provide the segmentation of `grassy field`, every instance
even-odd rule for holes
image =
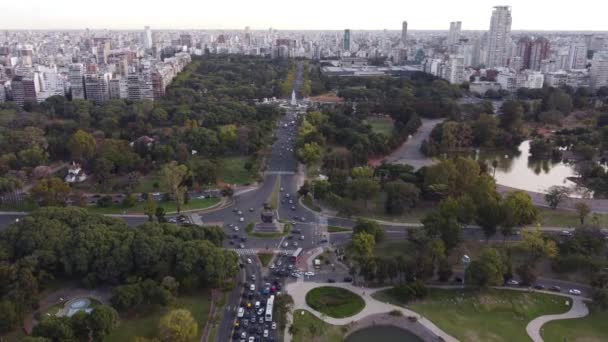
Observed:
[[[340,328],[326,323],[305,310],[296,310],[293,314],[293,327],[295,327],[295,333],[292,337],[292,342],[307,342],[311,341],[334,342],[343,342],[343,334]]]
[[[581,224],[579,218],[575,211],[559,210],[553,210],[545,208],[539,208],[539,221],[543,226],[558,227],[575,227]],[[608,226],[608,214],[591,214],[586,219],[587,222],[594,222],[596,219],[599,226],[604,227]]]
[[[221,170],[220,174],[224,183],[242,185],[251,184],[254,180],[255,174],[248,171],[245,167],[246,162],[250,161],[250,157],[244,157],[240,156],[238,157],[228,157],[220,159],[221,163]]]
[[[412,243],[406,240],[394,241],[386,240],[382,242],[375,245],[374,252],[374,256],[388,258],[395,257],[399,255],[408,255],[410,251],[414,251],[414,246],[413,248]]]
[[[570,309],[565,304],[565,298],[553,295],[504,290],[486,290],[482,292],[478,292],[471,290],[445,290],[431,289],[428,297],[421,301],[411,303],[406,306],[427,318],[443,330],[462,341],[484,341],[493,342],[530,341],[525,329],[528,322],[541,315],[562,313]],[[373,295],[379,300],[391,302],[396,305],[400,305],[384,291]],[[559,340],[550,340],[546,341],[561,341]]]
[[[131,342],[133,338],[137,336],[149,338],[155,337],[157,333],[157,328],[161,317],[170,309],[168,308],[145,313],[139,316],[122,318],[120,325],[105,338],[105,341],[112,342]],[[198,336],[193,341],[198,341],[203,328],[206,322],[209,313],[210,299],[210,295],[207,291],[196,295],[184,296],[180,296],[176,301],[174,308],[184,308],[190,311],[197,322],[199,327],[198,332]]]
[[[145,202],[137,202],[135,206],[129,208],[119,204],[104,208],[92,205],[86,208],[91,212],[99,214],[143,214]],[[220,198],[210,198],[200,199],[196,198],[190,200],[188,204],[182,205],[181,211],[208,208],[220,202]],[[175,203],[171,201],[172,202],[159,202],[158,205],[164,208],[167,214],[176,213],[176,207]]]
[[[608,341],[608,316],[608,312],[593,312],[588,316],[583,318],[550,322],[543,326],[541,333],[545,341],[576,342],[593,342]]]
[[[327,230],[329,233],[342,232],[348,232],[352,231],[352,229],[339,227],[335,226],[329,226],[328,225]]]
[[[160,191],[159,188],[162,184],[161,178],[158,172],[155,171],[150,173],[143,177],[139,178],[138,183],[133,192],[138,193],[149,193],[156,192]]]
[[[306,294],[306,300],[307,304],[314,309],[331,317],[338,318],[343,318],[352,316],[364,309],[365,303],[363,299],[358,295],[348,290],[336,287],[328,286],[322,286],[313,289]]]
[[[313,202],[313,200],[311,196],[305,196],[303,197],[302,198],[302,203],[307,207],[312,210],[317,212],[321,212],[321,208]]]
[[[258,258],[259,258],[261,263],[264,267],[268,266],[268,265],[270,261],[273,257],[273,254],[271,253],[258,253]]]
[[[392,120],[387,118],[368,118],[367,121],[371,126],[373,132],[383,134],[389,137],[392,135],[394,124]]]

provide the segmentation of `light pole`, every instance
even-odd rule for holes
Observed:
[[[465,255],[462,256],[461,261],[463,263],[464,267],[464,273],[462,281],[463,287],[464,289],[465,285],[466,273],[468,265],[470,264],[471,260],[469,256],[465,254]]]

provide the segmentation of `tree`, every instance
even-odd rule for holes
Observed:
[[[377,179],[371,178],[356,178],[350,182],[349,186],[351,193],[351,198],[353,199],[362,198],[364,201],[364,205],[367,209],[367,202],[371,199],[377,195],[380,190],[380,185]]]
[[[148,195],[146,201],[144,205],[144,212],[148,217],[148,221],[152,223],[153,219],[158,207],[156,201],[151,197],[153,196]]]
[[[353,234],[357,234],[363,232],[370,234],[374,236],[375,243],[379,243],[383,241],[385,236],[384,228],[383,230],[379,224],[374,221],[361,219],[357,219],[357,223],[353,228]]]
[[[500,115],[500,126],[505,129],[511,132],[516,132],[520,129],[522,124],[524,111],[523,107],[520,102],[511,100],[503,102],[502,109],[502,115]]]
[[[537,228],[534,230],[524,230],[521,234],[522,240],[521,244],[522,248],[527,255],[527,263],[531,264],[535,264],[541,257],[545,256],[551,258],[557,256],[558,251],[556,243],[553,240],[544,238],[541,230]]]
[[[96,141],[92,135],[84,131],[79,129],[72,135],[67,144],[67,147],[70,152],[73,159],[78,160],[83,159],[90,160],[94,155],[96,151]]]
[[[491,236],[495,235],[498,227],[503,221],[504,216],[499,203],[495,200],[490,200],[479,204],[477,208],[476,223],[480,226],[483,231],[487,242]]]
[[[512,227],[533,223],[537,219],[538,211],[534,206],[531,198],[529,194],[523,191],[514,191],[508,193],[506,197],[502,202],[502,206],[505,217],[503,224],[504,225]]]
[[[563,186],[551,186],[545,196],[545,200],[551,208],[555,210],[563,200],[567,198],[570,193],[570,188]]]
[[[5,333],[13,330],[13,329],[19,320],[17,312],[16,313],[15,303],[7,300],[2,300],[4,301],[0,301],[0,333]]]
[[[155,215],[159,223],[167,222],[166,221],[166,217],[165,219],[166,212],[164,208],[159,206],[159,207],[156,208]]]
[[[118,323],[118,314],[116,310],[106,305],[99,305],[90,313],[89,318],[89,325],[94,341],[103,341],[106,335],[110,333],[112,329],[114,329]]]
[[[305,143],[302,147],[298,149],[296,153],[298,157],[305,165],[309,166],[313,165],[317,163],[321,160],[322,153],[322,149],[320,145],[315,142]]]
[[[184,195],[186,188],[183,184],[187,177],[189,172],[187,167],[185,165],[181,165],[174,161],[163,166],[161,170],[161,178],[164,184],[167,189],[171,194],[176,204],[176,207],[178,214],[181,212],[181,207],[183,203],[184,199]]]
[[[415,206],[420,196],[420,189],[413,184],[404,182],[400,180],[390,182],[385,184],[384,189],[387,193],[387,197],[385,203],[385,209],[388,214],[402,214],[405,208],[411,208]]]
[[[503,277],[505,270],[505,264],[499,251],[494,248],[486,247],[481,252],[477,260],[472,261],[466,269],[465,278],[466,285],[471,285],[479,287],[495,286],[503,284]]]
[[[579,218],[581,225],[583,225],[586,217],[588,216],[591,211],[590,207],[587,203],[583,202],[578,202],[575,204],[575,208],[579,217]]]
[[[373,255],[373,251],[375,244],[374,235],[365,232],[361,232],[353,235],[352,246],[356,254],[360,257],[370,257]]]
[[[424,229],[428,236],[432,238],[439,237],[444,243],[446,251],[448,252],[453,248],[457,246],[460,241],[462,232],[462,227],[457,218],[453,213],[449,212],[444,208],[440,208],[440,209],[425,216],[422,220],[422,222]]]
[[[32,334],[35,337],[43,337],[48,339],[54,342],[61,342],[65,341],[69,342],[74,341],[74,335],[71,327],[69,323],[69,318],[65,317],[47,316],[42,319],[39,324],[34,327]]]
[[[41,179],[30,191],[30,198],[41,206],[64,206],[69,195],[70,191],[70,186],[60,178],[56,177],[50,177],[52,178]]]
[[[171,311],[161,318],[159,325],[159,336],[161,341],[174,342],[188,342],[195,338],[198,330],[198,326],[191,313],[185,309],[177,309]]]

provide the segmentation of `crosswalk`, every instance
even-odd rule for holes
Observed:
[[[288,255],[292,254],[295,250],[283,249],[276,249],[254,248],[250,248],[238,249],[232,248],[228,250],[231,250],[235,252],[239,255],[255,255],[261,252],[271,253],[275,253],[279,255]]]

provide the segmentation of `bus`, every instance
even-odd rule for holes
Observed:
[[[274,297],[275,299],[274,295],[272,295],[268,298],[267,302],[265,316],[265,321],[268,322],[272,322],[273,309]]]
[[[296,263],[299,257],[302,253],[303,249],[301,248],[297,248],[293,253],[291,257],[291,261],[292,263]]]

